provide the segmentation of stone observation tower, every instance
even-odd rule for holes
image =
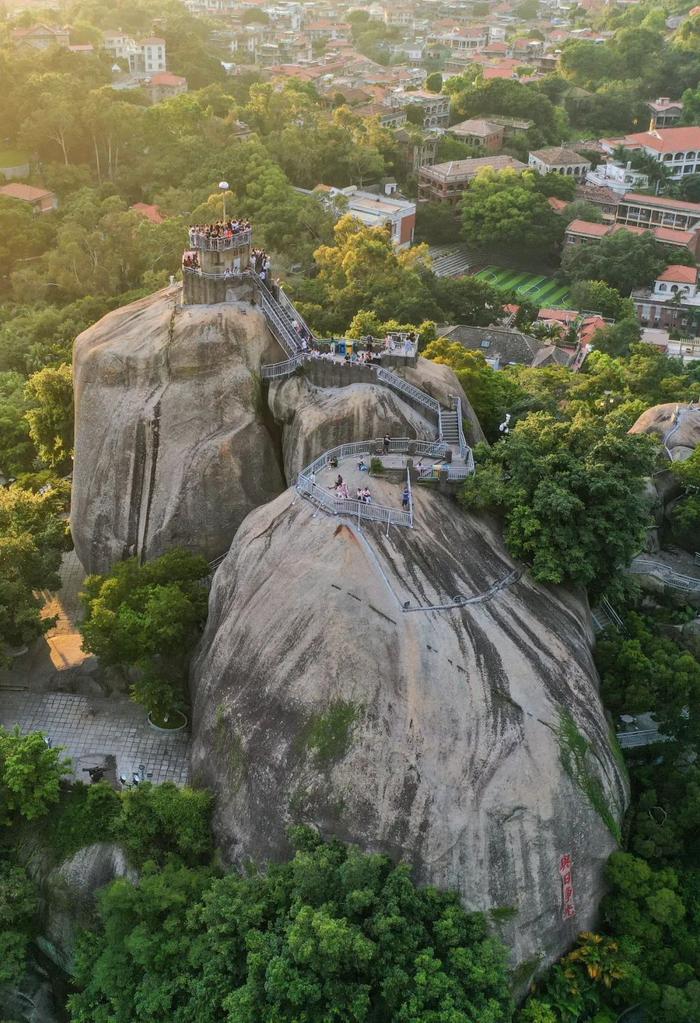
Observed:
[[[251,249],[252,231],[249,225],[235,230],[230,230],[215,234],[209,229],[190,228],[190,247],[183,253],[183,304],[208,304],[242,300],[252,301],[254,286],[251,273]]]

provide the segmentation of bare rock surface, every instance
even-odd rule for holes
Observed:
[[[633,434],[655,434],[665,442],[673,460],[682,460],[688,457],[700,442],[700,406],[681,403],[667,403],[654,406],[646,410],[629,430]]]
[[[625,782],[611,749],[592,659],[590,615],[583,599],[565,590],[537,586],[514,566],[490,522],[462,513],[448,497],[420,490],[415,494],[415,530],[369,526],[361,534],[347,521],[317,511],[291,490],[247,516],[214,579],[207,627],[193,669],[193,777],[216,792],[215,832],[226,857],[233,862],[276,860],[287,855],[287,825],[301,820],[368,850],[381,850],[412,863],[418,881],[456,888],[471,908],[511,907],[512,919],[499,925],[518,963],[560,955],[578,932],[594,925],[604,863],[617,844],[600,812],[614,829],[626,805]],[[575,920],[564,921],[559,862],[569,852],[573,858]],[[591,746],[579,768],[573,767],[565,734],[578,734]],[[445,604],[484,595],[483,599],[455,609],[403,610]],[[597,810],[583,789],[598,791]]]
[[[469,423],[469,431],[466,440],[472,445],[486,439],[477,417],[457,377],[450,367],[419,357],[415,367],[407,367],[392,370],[409,382],[423,389],[447,408],[451,408],[451,399],[454,394],[461,399],[463,418]]]
[[[282,443],[285,471],[288,479],[293,480],[299,471],[329,449],[352,440],[363,440],[382,437],[387,433],[394,437],[406,436],[416,439],[434,440],[436,436],[435,423],[427,420],[389,389],[374,383],[356,383],[336,388],[317,386],[301,374],[270,385],[268,400],[272,415],[282,429]]]
[[[259,311],[245,302],[181,307],[178,292],[163,291],[110,313],[79,336],[74,347],[74,381],[76,408],[76,437],[71,526],[77,554],[87,572],[104,572],[116,561],[135,552],[151,558],[176,545],[198,551],[213,559],[225,551],[245,514],[284,490],[285,484],[278,458],[278,445],[267,427],[258,376],[260,365],[280,360],[281,352]]]

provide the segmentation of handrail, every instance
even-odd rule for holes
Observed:
[[[308,336],[315,341],[315,336],[304,319],[281,287],[278,288],[278,302],[283,313],[285,313],[295,321],[299,322]]]
[[[700,579],[693,577],[687,576],[677,572],[669,566],[660,562],[656,562],[650,559],[637,559],[629,565],[629,571],[633,574],[656,574],[674,584],[680,589],[689,591],[700,590]]]
[[[301,365],[311,357],[308,352],[299,352],[287,360],[272,364],[264,365],[261,368],[261,375],[263,379],[273,379],[290,375]]]
[[[225,251],[250,245],[252,238],[252,230],[238,232],[230,237],[215,237],[194,233],[190,234],[189,239],[190,247],[202,251]]]
[[[307,477],[300,475],[297,481],[296,488],[299,493],[309,497],[327,510],[335,514],[345,514],[357,517],[359,526],[363,518],[368,520],[383,522],[389,525],[413,526],[412,511],[406,511],[372,503],[367,503],[351,499],[335,499],[324,489]]]
[[[292,357],[298,353],[298,341],[292,329],[282,318],[277,310],[274,300],[265,288],[260,288],[261,307],[270,327],[287,354]]]
[[[440,409],[440,405],[438,401],[419,388],[414,386],[397,375],[380,366],[376,371],[377,377],[395,390],[411,397],[431,410],[434,414],[439,415]]]

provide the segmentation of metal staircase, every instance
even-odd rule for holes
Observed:
[[[456,409],[449,411],[443,409],[441,414],[442,426],[442,438],[449,446],[460,447],[460,425],[459,414]]]

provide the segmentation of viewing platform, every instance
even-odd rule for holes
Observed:
[[[191,229],[189,233],[189,243],[191,248],[199,251],[212,252],[218,252],[227,251],[249,247],[252,241],[252,228],[247,229],[223,235],[213,235]]]

